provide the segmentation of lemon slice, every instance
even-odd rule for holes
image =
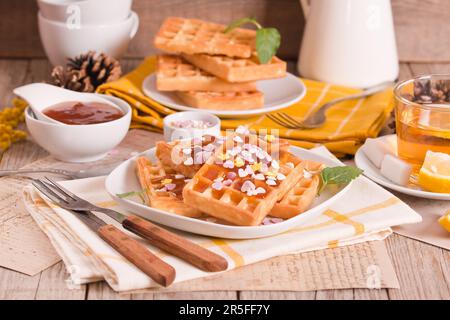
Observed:
[[[443,228],[450,232],[450,209],[446,214],[439,219],[439,222]]]
[[[442,193],[450,193],[450,155],[443,153],[428,151],[426,155],[424,163],[420,171],[419,176],[419,185],[426,190],[433,192]]]

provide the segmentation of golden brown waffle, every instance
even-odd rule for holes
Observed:
[[[184,141],[177,140],[169,143],[164,141],[160,141],[156,143],[156,155],[164,168],[169,171],[173,171],[177,173],[182,174],[188,178],[192,178],[206,161],[214,152],[218,145],[220,145],[221,141],[212,136],[205,136],[201,139],[196,139]]]
[[[238,91],[251,91],[256,90],[256,83],[254,82],[231,83],[223,80],[200,69],[194,66],[178,56],[172,55],[163,55],[158,57],[156,80],[157,89],[161,91],[215,91],[219,92]]]
[[[222,145],[224,137],[216,138],[215,137],[206,135],[201,139],[188,140],[186,143],[178,140],[172,142],[158,141],[156,144],[156,155],[163,167],[167,172],[172,171],[176,173],[182,174],[187,177],[192,178],[212,154],[218,146]],[[290,146],[289,142],[283,139],[279,139],[273,136],[268,139],[267,136],[261,136],[263,141],[268,141],[267,144],[268,152],[274,156],[276,156],[280,153],[287,153]],[[240,134],[246,143],[249,142],[249,134]],[[262,140],[258,138],[257,142]],[[197,146],[201,146],[201,148],[195,147]],[[185,149],[191,149],[188,151]]]
[[[153,163],[145,157],[139,157],[136,162],[136,172],[142,188],[143,188],[145,201],[148,206],[176,214],[189,217],[199,217],[203,214],[200,210],[192,208],[184,203],[182,197],[182,191],[186,183],[184,176],[175,174],[172,172],[167,172],[159,162]]]
[[[320,182],[320,177],[318,173],[324,168],[324,164],[311,161],[305,161],[305,174],[285,196],[279,201],[278,201],[269,214],[270,216],[284,219],[288,219],[298,215],[309,209],[315,198],[316,198]]]
[[[217,110],[246,110],[263,108],[264,103],[264,96],[262,92],[258,91],[230,92],[195,91],[189,91],[185,92],[179,91],[175,93],[186,105],[200,109]]]
[[[236,225],[249,226],[258,226],[273,207],[277,201],[281,200],[284,196],[295,184],[301,177],[303,173],[304,162],[300,161],[297,165],[285,161],[286,157],[281,154],[279,162],[272,158],[263,150],[267,150],[267,143],[259,140],[258,147],[252,143],[247,143],[237,134],[229,135],[224,144],[215,151],[214,156],[209,158],[183,190],[184,202],[193,207],[199,209],[212,216],[227,221]]]
[[[161,26],[154,40],[155,47],[168,52],[193,54],[198,53],[203,53],[215,55],[224,55],[232,57],[250,57],[254,47],[256,34],[255,30],[237,28],[227,34],[223,33],[226,26],[219,24],[207,22],[200,20],[175,17],[168,17]]]
[[[192,55],[188,54],[182,54],[183,58],[199,68],[227,81],[237,83],[260,80],[283,77],[286,75],[286,64],[287,63],[274,56],[268,64],[260,64],[256,55],[253,55],[249,58],[235,58],[235,59],[225,56],[214,56],[203,54],[196,54]]]

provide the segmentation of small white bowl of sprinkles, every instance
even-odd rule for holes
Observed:
[[[179,112],[165,117],[163,122],[164,126],[164,137],[166,141],[170,142],[175,140],[179,140],[196,138],[200,138],[204,135],[219,136],[220,134],[221,123],[218,117],[210,113],[198,111],[187,111],[185,112]]]

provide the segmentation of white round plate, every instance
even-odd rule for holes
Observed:
[[[264,105],[262,108],[249,110],[235,110],[231,111],[219,110],[202,110],[226,118],[242,118],[275,111],[291,105],[301,100],[306,95],[306,88],[301,79],[287,72],[287,75],[283,78],[259,81],[257,83],[258,90],[264,93]],[[143,82],[142,89],[145,95],[162,104],[173,109],[183,111],[191,111],[200,109],[187,106],[172,92],[165,92],[156,90],[156,73],[147,76]]]
[[[418,197],[437,200],[450,200],[450,193],[438,193],[430,192],[418,189],[414,189],[409,187],[398,185],[388,179],[382,175],[380,171],[368,158],[365,154],[362,146],[357,152],[355,156],[355,163],[358,168],[364,170],[363,174],[370,179],[379,184],[387,188],[406,194]],[[377,139],[389,139],[390,136],[384,136]]]
[[[253,226],[248,227],[227,225],[182,216],[170,213],[157,209],[149,207],[136,199],[118,197],[118,194],[141,190],[141,188],[135,172],[135,163],[136,157],[143,155],[155,160],[155,147],[149,150],[126,161],[113,170],[107,178],[105,184],[106,189],[112,198],[118,202],[124,208],[147,219],[166,226],[198,234],[222,238],[241,239],[258,238],[270,236],[281,233],[293,228],[297,227],[306,221],[319,215],[335,201],[342,197],[350,189],[351,183],[344,187],[338,188],[328,188],[317,197],[309,210],[297,216],[279,223],[269,225]],[[291,152],[300,158],[312,160],[324,163],[328,166],[338,166],[339,164],[332,160],[302,148],[295,147],[291,147]]]

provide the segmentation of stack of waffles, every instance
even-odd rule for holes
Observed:
[[[238,131],[223,137],[206,136],[189,140],[157,143],[155,161],[142,157],[137,160],[137,174],[145,194],[146,205],[172,213],[195,218],[208,219],[214,218],[216,222],[244,226],[252,226],[267,224],[267,220],[280,222],[293,217],[305,211],[310,207],[317,195],[320,179],[319,175],[324,165],[316,162],[300,159],[288,151],[289,144],[270,135],[260,136]]]
[[[247,29],[237,28],[228,33],[224,33],[226,26],[194,19],[169,17],[164,22],[154,40],[154,45],[168,54],[158,56],[157,73],[157,89],[161,91],[174,91],[181,100],[189,106],[201,109],[228,110],[241,110],[261,108],[264,104],[264,94],[256,89],[256,81],[260,80],[283,77],[286,75],[286,63],[275,56],[266,64],[260,64],[255,49],[256,31]]]

